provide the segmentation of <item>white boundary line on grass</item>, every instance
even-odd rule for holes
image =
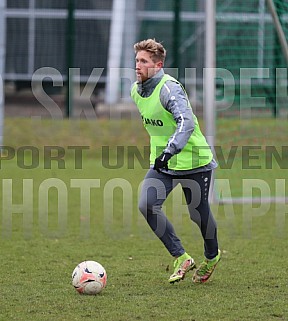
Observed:
[[[252,197],[254,198],[248,197],[235,197],[231,198],[220,198],[215,200],[215,203],[224,204],[243,204],[247,203],[251,204],[268,203],[288,203],[288,197]]]

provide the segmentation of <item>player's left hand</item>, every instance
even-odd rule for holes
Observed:
[[[172,154],[168,153],[162,153],[160,156],[155,159],[154,165],[153,169],[160,173],[160,169],[163,169],[168,170],[168,162],[169,160],[172,156]]]

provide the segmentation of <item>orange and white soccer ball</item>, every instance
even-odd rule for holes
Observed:
[[[82,294],[94,295],[99,293],[105,288],[107,280],[107,274],[104,268],[100,263],[93,261],[84,261],[79,264],[76,267],[73,271],[72,276],[72,284],[77,291]]]

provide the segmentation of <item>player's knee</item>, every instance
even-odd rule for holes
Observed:
[[[139,203],[138,204],[138,208],[141,214],[145,216],[147,216],[151,210],[152,208],[152,206],[149,206],[149,202],[147,202],[147,200],[140,199]]]
[[[161,208],[161,206],[157,206],[153,203],[148,200],[140,199],[139,203],[138,204],[138,208],[141,213],[145,216],[152,214],[155,212],[158,212],[159,210],[158,208],[162,209]]]
[[[194,211],[191,211],[190,209],[190,219],[200,227],[201,227],[201,215],[195,208]]]

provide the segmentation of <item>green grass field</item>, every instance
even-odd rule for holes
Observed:
[[[288,320],[287,296],[288,290],[287,255],[288,209],[286,203],[250,204],[213,204],[212,209],[218,222],[220,246],[223,252],[222,259],[210,281],[203,285],[196,285],[191,282],[192,272],[184,281],[170,286],[166,280],[172,272],[173,260],[149,229],[137,209],[138,190],[148,166],[147,158],[141,158],[145,153],[144,146],[148,146],[148,138],[139,120],[108,121],[104,119],[92,122],[82,121],[64,121],[54,122],[12,118],[5,121],[5,145],[11,148],[2,153],[0,195],[1,207],[0,240],[2,276],[0,280],[1,295],[0,304],[0,320],[67,321],[86,320],[131,321],[140,320],[191,321]],[[257,119],[253,120],[219,119],[217,125],[217,146],[221,146],[220,165],[216,172],[216,179],[225,183],[220,191],[225,197],[231,195],[237,197],[248,194],[257,197],[284,196],[287,189],[287,143],[288,131],[287,120]],[[203,258],[203,246],[199,231],[189,218],[179,189],[175,188],[165,204],[167,214],[173,223],[186,249],[199,264]],[[105,267],[108,275],[107,287],[98,296],[84,296],[77,293],[71,285],[71,274],[75,266],[83,260],[97,260]],[[278,152],[278,158],[267,156],[267,146],[274,146]],[[85,146],[80,157],[75,157],[75,146]],[[247,146],[256,146],[247,157]]]

